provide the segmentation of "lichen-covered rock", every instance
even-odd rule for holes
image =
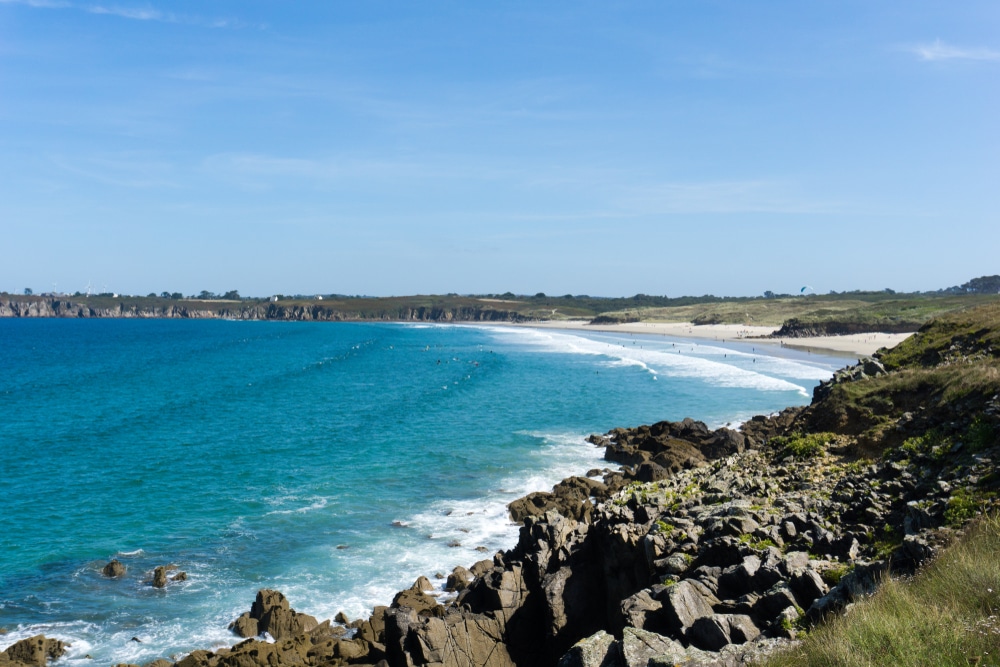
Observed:
[[[617,667],[620,663],[621,659],[619,651],[619,645],[613,636],[602,630],[593,635],[580,640],[570,648],[557,663],[557,667]]]
[[[668,637],[640,629],[628,627],[623,630],[620,652],[623,664],[627,667],[645,667],[649,664],[651,659],[656,658],[669,664],[681,664],[690,656],[687,648],[681,643]]]

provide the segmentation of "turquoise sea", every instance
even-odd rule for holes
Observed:
[[[515,544],[517,532],[505,513],[506,502],[600,465],[603,452],[584,441],[589,433],[692,415],[714,427],[808,401],[813,387],[846,361],[759,345],[497,326],[140,320],[0,320],[0,629],[0,648],[38,632],[73,643],[64,665],[139,663],[236,642],[225,626],[249,607],[259,587],[282,589],[296,609],[326,619],[342,610],[354,618],[423,575],[445,573]],[[148,585],[154,566],[175,563],[189,578],[160,590]],[[99,569],[114,556],[129,568],[121,580],[104,579]]]

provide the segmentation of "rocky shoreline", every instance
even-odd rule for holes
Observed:
[[[1000,309],[985,310],[990,327],[976,327],[959,318],[930,324],[902,345],[844,369],[816,388],[811,405],[753,418],[738,429],[711,429],[692,419],[610,431],[590,438],[620,470],[596,470],[561,481],[551,492],[531,494],[510,504],[511,516],[522,524],[517,545],[469,568],[455,568],[446,583],[455,596],[445,602],[428,593],[433,587],[424,576],[366,619],[322,621],[294,611],[281,592],[261,590],[249,611],[229,626],[245,640],[226,650],[196,651],[178,661],[158,660],[148,667],[336,666],[341,665],[484,667],[640,667],[667,665],[731,666],[748,664],[796,641],[800,632],[872,591],[885,574],[913,572],[956,538],[976,515],[998,508],[1000,445]],[[61,648],[38,636],[0,652],[0,665],[42,665]]]

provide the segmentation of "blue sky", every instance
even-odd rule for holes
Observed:
[[[686,294],[755,295],[767,290],[936,289],[1000,271],[1000,3],[896,1],[816,2],[675,1],[639,2],[151,2],[87,0],[0,0],[0,291],[106,289],[125,293],[184,292],[407,294],[419,293]]]

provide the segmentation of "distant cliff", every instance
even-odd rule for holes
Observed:
[[[350,310],[320,303],[242,302],[220,302],[182,301],[175,303],[149,303],[122,301],[115,302],[105,298],[96,303],[67,299],[43,297],[0,298],[0,317],[27,318],[161,318],[301,321],[417,321],[440,322],[519,322],[533,319],[514,311],[492,307],[488,303],[468,305],[395,305],[388,303],[383,307],[366,308]]]

